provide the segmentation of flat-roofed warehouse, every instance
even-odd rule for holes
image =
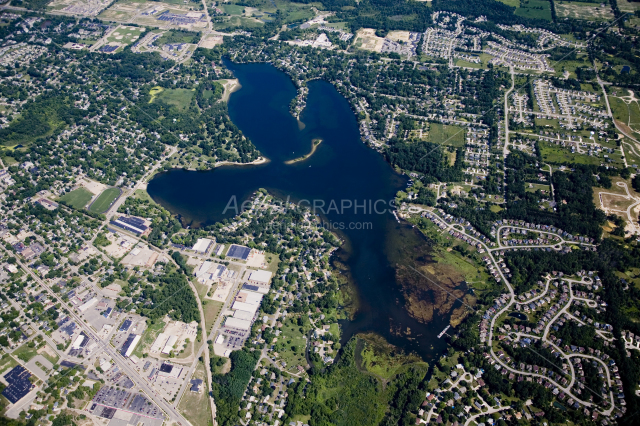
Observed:
[[[250,313],[255,314],[257,311],[260,305],[258,304],[251,304],[243,302],[235,301],[232,307],[233,310],[238,310],[250,312]]]
[[[171,335],[168,339],[162,351],[163,354],[170,354],[170,353],[173,349],[178,339],[178,337],[174,335]]]
[[[248,320],[252,320],[255,315],[255,314],[252,313],[247,311],[239,310],[235,310],[234,313],[233,317],[239,319]]]
[[[192,248],[193,251],[206,254],[213,245],[214,241],[210,239],[204,238],[200,238]]]
[[[226,255],[228,257],[230,257],[242,260],[247,260],[251,251],[251,249],[247,247],[238,245],[232,244],[229,249]]]
[[[140,341],[141,337],[140,335],[130,334],[124,344],[122,348],[121,353],[124,357],[128,357],[131,355],[139,341]]]
[[[135,217],[129,217],[121,216],[113,220],[109,223],[115,226],[133,233],[139,236],[147,233],[149,229],[145,223],[144,219],[139,218]]]
[[[263,294],[258,293],[249,291],[240,291],[236,296],[235,301],[242,302],[253,305],[259,305],[263,298]]]
[[[249,279],[249,283],[265,288],[269,288],[269,284],[272,276],[271,272],[263,270],[256,270],[251,273]]]
[[[14,404],[28,394],[35,385],[32,384],[29,379],[32,374],[22,366],[18,365],[5,375],[4,378],[9,385],[2,391],[2,395],[6,398],[13,404]]]
[[[245,330],[249,330],[251,326],[251,321],[232,317],[228,317],[225,322],[225,327],[232,328],[245,331]]]

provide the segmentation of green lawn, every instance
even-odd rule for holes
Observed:
[[[545,0],[520,0],[520,7],[517,8],[515,12],[516,15],[528,18],[543,19],[551,21],[551,7],[549,1]]]
[[[137,27],[129,26],[122,26],[117,28],[108,38],[107,36],[107,42],[117,42],[125,44],[130,44],[139,39],[143,34],[146,29]]]
[[[206,372],[203,363],[199,362],[193,375],[189,380],[194,379],[200,379],[204,382],[200,393],[197,393],[189,391],[185,392],[178,407],[179,411],[194,425],[203,426],[208,426],[213,424],[207,390],[207,385]]]
[[[239,5],[231,4],[226,4],[222,6],[224,12],[230,15],[242,15],[244,12],[244,7]]]
[[[32,348],[28,346],[28,343],[25,343],[13,352],[13,355],[18,358],[25,362],[28,362],[32,358],[37,355],[37,348],[35,347]]]
[[[304,368],[307,364],[305,357],[305,350],[307,340],[303,338],[303,334],[298,325],[288,321],[282,328],[282,332],[278,338],[276,345],[276,350],[278,353],[280,359],[286,362],[286,370],[296,372],[298,364]]]
[[[548,195],[550,192],[550,187],[551,186],[547,185],[532,183],[525,183],[525,191],[528,192],[535,192],[538,190],[544,190]]]
[[[465,131],[462,127],[455,125],[447,125],[439,123],[429,123],[429,127],[428,134],[425,139],[430,142],[436,143],[449,146],[460,147],[464,147],[465,143]]]
[[[19,364],[17,360],[15,360],[12,356],[8,354],[4,354],[0,360],[0,374],[3,374],[10,369],[18,365]]]
[[[150,202],[152,204],[156,204],[155,202],[150,196],[146,190],[140,189],[136,189],[132,197],[136,199],[146,200]]]
[[[610,105],[614,118],[626,124],[629,123],[629,116],[630,112],[627,104],[620,98],[612,96],[609,96],[609,101]]]
[[[179,31],[167,31],[153,44],[157,46],[162,46],[166,44],[181,43],[198,43],[200,39],[200,34],[191,32]]]
[[[100,196],[93,202],[89,208],[89,211],[96,213],[102,213],[106,212],[120,195],[121,192],[119,188],[108,188],[100,194]]]
[[[81,187],[66,194],[59,198],[59,200],[65,202],[70,206],[75,209],[79,210],[84,208],[89,202],[92,198],[93,194],[85,188]]]
[[[163,331],[165,327],[165,323],[161,319],[157,319],[155,324],[149,325],[143,333],[139,343],[134,350],[132,354],[142,358],[144,353],[148,351],[155,340],[159,334]]]
[[[224,304],[221,302],[211,300],[207,300],[203,302],[204,306],[203,307],[205,318],[205,326],[207,329],[207,334],[209,333],[219,315],[222,308]]]
[[[186,109],[190,104],[193,97],[196,91],[189,89],[170,89],[154,88],[152,94],[152,102],[157,101],[162,101],[170,105],[176,106],[178,108],[182,110]]]

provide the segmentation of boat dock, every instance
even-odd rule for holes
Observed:
[[[442,331],[441,332],[438,336],[437,336],[439,340],[445,333],[446,335],[446,331],[452,326],[450,325],[449,325]]]

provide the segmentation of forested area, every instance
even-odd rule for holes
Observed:
[[[189,323],[193,321],[200,322],[200,314],[198,308],[198,303],[184,273],[169,270],[164,275],[148,277],[149,282],[154,285],[148,285],[142,290],[141,297],[145,302],[152,302],[140,309],[140,314],[144,315],[153,320],[157,320],[167,315],[174,320]]]
[[[464,149],[459,149],[455,151],[456,158],[453,167],[449,163],[449,157],[445,152],[446,148],[437,144],[429,142],[398,142],[389,147],[385,153],[388,160],[392,166],[405,170],[419,172],[433,177],[443,182],[458,182],[464,180],[463,173],[463,169]]]
[[[380,380],[373,376],[362,372],[355,366],[356,339],[354,338],[344,346],[338,359],[324,371],[313,375],[310,383],[299,381],[289,388],[285,413],[289,419],[297,414],[302,415],[311,415],[309,426],[326,426],[337,425],[366,426],[378,424],[382,421],[389,396],[384,391]]]
[[[261,353],[261,351],[251,351],[245,348],[239,351],[235,351],[230,354],[231,364],[231,369],[229,373],[225,374],[216,374],[215,370],[213,371],[212,394],[216,404],[216,421],[222,426],[236,426],[238,417],[238,408],[240,404],[240,400],[248,385]]]
[[[53,131],[67,125],[71,125],[84,118],[84,113],[82,110],[75,108],[69,98],[63,95],[56,94],[49,92],[27,102],[21,112],[20,118],[11,122],[7,127],[0,129],[0,140],[3,145],[27,144],[45,136],[49,136]]]

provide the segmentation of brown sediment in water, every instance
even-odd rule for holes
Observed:
[[[338,282],[339,288],[339,297],[342,311],[347,319],[352,321],[359,308],[359,301],[357,288],[354,284],[347,265],[343,263],[342,257],[348,255],[344,246],[331,259],[331,265],[337,273],[334,276]]]
[[[403,304],[408,314],[415,319],[423,323],[427,323],[433,320],[434,314],[443,315],[450,313],[455,303],[465,296],[465,291],[461,287],[465,277],[451,265],[438,263],[433,256],[433,250],[427,239],[415,229],[411,229],[412,235],[405,235],[404,244],[397,248],[397,253],[393,256],[398,260],[394,266],[395,270],[396,280],[404,297]],[[454,311],[455,316],[454,320],[459,323],[465,311],[457,308]]]

